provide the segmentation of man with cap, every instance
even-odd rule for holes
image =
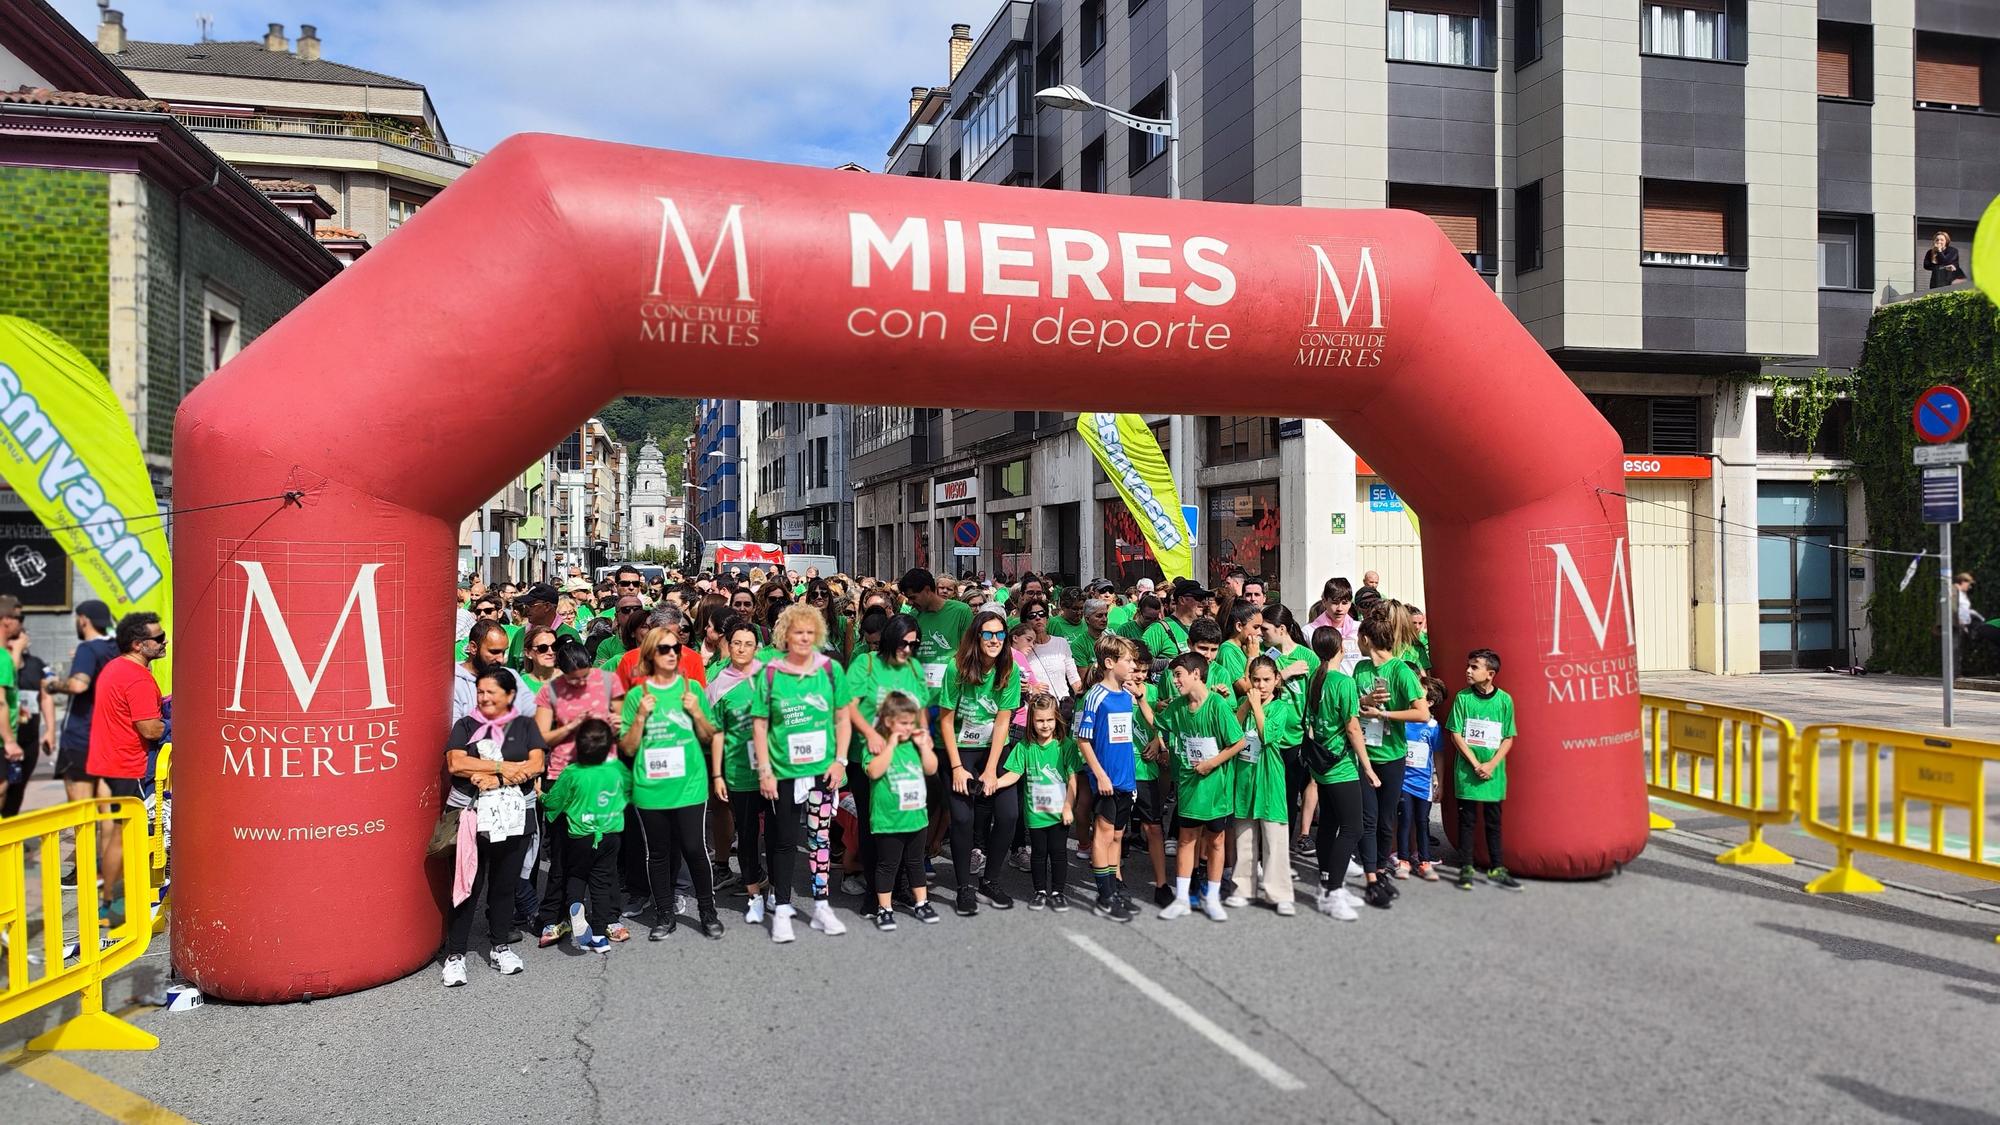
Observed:
[[[559,637],[566,636],[581,641],[581,636],[575,628],[567,624],[557,625],[556,621],[561,593],[553,586],[546,583],[535,583],[527,588],[514,603],[526,624],[511,631],[506,665],[517,672],[524,670],[526,665],[525,639],[532,629],[553,628]]]
[[[642,598],[635,594],[628,594],[619,597],[613,610],[614,622],[611,634],[601,639],[593,656],[593,663],[601,667],[608,661],[616,662],[627,653],[625,638],[629,622],[633,616],[645,613],[645,606]]]
[[[1212,595],[1193,579],[1176,579],[1172,586],[1172,606],[1170,614],[1162,617],[1146,629],[1142,641],[1155,661],[1171,660],[1189,651],[1188,628],[1199,614],[1201,606]]]
[[[574,606],[574,625],[580,629],[585,628],[598,614],[593,588],[587,580],[573,579],[564,584],[563,592],[569,596]]]
[[[96,693],[96,682],[103,669],[118,656],[116,644],[109,636],[113,620],[108,606],[101,600],[87,600],[76,605],[74,623],[79,643],[73,654],[67,677],[45,680],[44,691],[70,696],[68,713],[59,738],[55,766],[56,775],[63,781],[67,801],[86,800],[96,795],[97,783],[88,773],[86,765]]]

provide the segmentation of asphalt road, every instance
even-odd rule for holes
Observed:
[[[67,1060],[194,1121],[732,1122],[773,1120],[1106,1121],[1890,1121],[2000,1123],[2000,1082],[1991,1051],[2000,1020],[2000,911],[1898,890],[1866,900],[1818,899],[1797,890],[1812,871],[1721,869],[1701,842],[1664,833],[1620,877],[1579,884],[1532,883],[1521,893],[1410,883],[1394,908],[1350,924],[1244,908],[1220,926],[1200,917],[1116,925],[1075,909],[1064,916],[1018,909],[880,934],[843,908],[851,932],[829,939],[801,926],[796,944],[776,948],[737,916],[719,944],[684,930],[664,945],[638,939],[605,956],[527,949],[528,972],[506,979],[475,963],[469,987],[444,991],[432,970],[362,994],[282,1008],[211,1004],[190,1014],[138,1013],[163,1044],[151,1054],[69,1054]],[[20,1122],[101,1121],[12,1066],[0,1071],[0,1116]],[[111,992],[113,1007],[151,986],[162,965],[152,957]],[[6,1027],[7,1047],[37,1028]]]

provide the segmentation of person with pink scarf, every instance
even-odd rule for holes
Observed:
[[[446,988],[467,984],[465,959],[480,895],[484,891],[491,946],[489,962],[502,976],[520,973],[525,966],[510,945],[516,895],[533,829],[528,821],[532,782],[544,772],[546,745],[533,717],[516,714],[514,698],[519,684],[511,669],[488,668],[478,676],[475,710],[452,725],[444,761],[453,784],[447,803],[462,810],[453,889],[453,902],[442,971]]]

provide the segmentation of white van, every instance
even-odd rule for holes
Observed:
[[[828,555],[789,553],[785,553],[785,566],[788,571],[795,572],[804,580],[810,568],[816,567],[820,578],[829,578],[838,573],[838,565],[834,556]]]

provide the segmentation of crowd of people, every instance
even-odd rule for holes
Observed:
[[[724,936],[723,895],[741,898],[741,919],[783,944],[796,940],[794,894],[808,895],[808,927],[829,936],[845,933],[836,893],[877,930],[942,921],[934,888],[962,919],[1015,907],[1007,866],[1027,874],[1027,910],[1072,910],[1071,850],[1088,871],[1087,907],[1115,923],[1138,915],[1126,870],[1165,921],[1199,913],[1218,923],[1251,904],[1295,916],[1294,860],[1315,870],[1314,909],[1343,922],[1394,905],[1402,882],[1444,880],[1432,852],[1432,810],[1446,788],[1454,795],[1460,854],[1451,882],[1519,890],[1503,863],[1501,829],[1515,719],[1494,650],[1467,654],[1460,687],[1435,676],[1423,611],[1379,593],[1377,576],[1329,580],[1303,616],[1269,599],[1265,582],[1236,571],[1210,591],[1196,582],[1060,585],[1033,573],[1004,586],[910,570],[897,581],[774,571],[646,577],[627,566],[602,583],[460,584],[452,724],[442,763],[453,784],[431,848],[453,860],[453,906],[442,967],[443,983],[461,986],[482,901],[492,967],[505,976],[524,970],[517,943],[607,952],[645,923],[649,941],[673,940],[684,922],[706,939]]]

